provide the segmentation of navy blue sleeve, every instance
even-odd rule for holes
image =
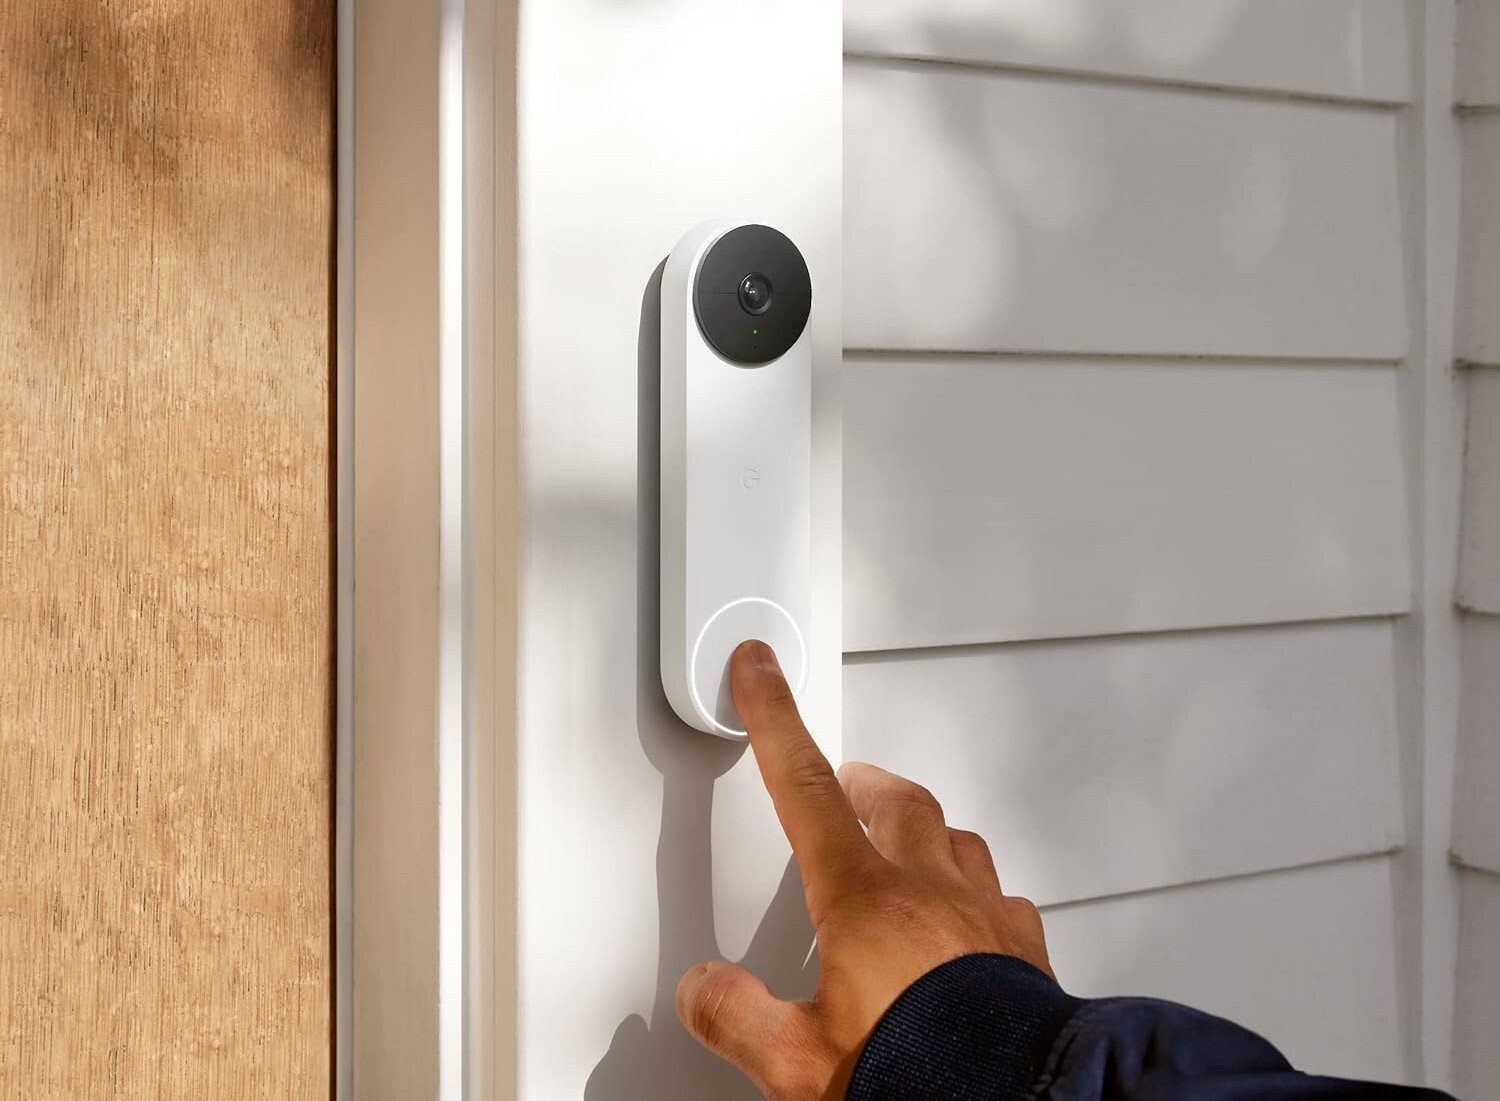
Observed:
[[[898,998],[874,1030],[856,1066],[847,1095],[849,1101],[1162,1101],[1436,1101],[1447,1096],[1433,1091],[1315,1077],[1299,1073],[1264,1039],[1227,1021],[1173,1003],[1143,998],[1075,999],[1042,972],[1015,957],[977,953],[952,960],[923,976]]]

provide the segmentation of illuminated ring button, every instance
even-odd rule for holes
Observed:
[[[743,741],[747,736],[733,703],[730,685],[729,662],[736,647],[748,639],[759,639],[773,648],[795,696],[799,697],[805,685],[807,670],[807,656],[802,632],[790,614],[776,602],[761,597],[745,597],[726,604],[713,614],[700,630],[691,655],[689,673],[693,704],[698,714],[718,736]]]

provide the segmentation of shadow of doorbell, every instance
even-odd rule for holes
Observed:
[[[736,646],[757,638],[773,646],[795,695],[802,696],[809,665],[811,424],[811,278],[803,255],[788,236],[764,224],[713,221],[691,230],[668,256],[661,284],[661,678],[667,698],[681,720],[698,730],[741,742],[747,737],[730,695],[728,662]]]

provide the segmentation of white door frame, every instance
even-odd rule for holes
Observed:
[[[337,1098],[509,1096],[503,1077],[514,1073],[514,1027],[496,1014],[513,1005],[514,697],[515,355],[513,209],[515,8],[506,0],[338,0],[337,499],[338,562],[335,1074]]]

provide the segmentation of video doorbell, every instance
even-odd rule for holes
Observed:
[[[690,727],[736,741],[747,738],[730,693],[729,659],[739,643],[755,637],[773,646],[794,693],[801,696],[809,672],[811,423],[811,276],[801,252],[788,236],[765,224],[716,221],[691,230],[672,251],[664,267],[661,295],[661,680],[673,709]]]

